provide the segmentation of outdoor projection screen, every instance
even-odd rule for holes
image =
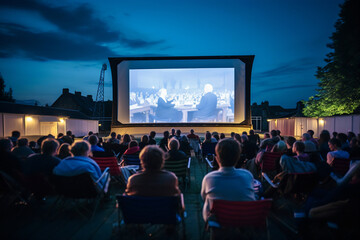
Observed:
[[[121,124],[146,124],[169,123],[197,124],[202,123],[242,123],[246,117],[246,100],[248,92],[246,88],[246,64],[238,58],[230,59],[166,59],[162,60],[158,58],[154,59],[148,58],[144,59],[130,58],[117,60],[119,59],[110,59],[113,75],[114,99],[114,111],[117,122]]]

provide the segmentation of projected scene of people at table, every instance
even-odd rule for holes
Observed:
[[[169,123],[208,122],[219,122],[223,123],[230,122],[234,122],[234,68],[184,68],[182,69],[131,69],[129,73],[129,82],[130,92],[129,97],[130,123]]]

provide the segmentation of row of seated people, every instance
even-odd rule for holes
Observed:
[[[206,141],[211,142],[215,142],[215,160],[220,167],[218,171],[212,172],[205,176],[203,180],[201,194],[205,202],[204,209],[204,220],[209,216],[212,200],[217,199],[221,199],[235,201],[255,200],[254,189],[253,185],[256,174],[252,174],[247,170],[234,168],[241,157],[242,150],[246,145],[241,146],[240,142],[232,138],[228,138],[222,139],[217,142],[207,133]],[[316,154],[310,156],[305,153],[305,143],[299,141],[291,144],[291,138],[287,139],[288,148],[284,148],[284,144],[276,134],[272,132],[272,138],[265,139],[260,145],[261,151],[258,155],[270,149],[269,144],[276,142],[272,146],[270,151],[278,151],[283,153],[287,152],[289,154],[282,156],[279,163],[281,167],[281,171],[289,172],[296,171],[296,166],[301,166],[306,169],[302,169],[303,172],[316,171],[320,174],[321,170],[321,166],[327,165],[316,163],[324,163],[320,157],[312,157]],[[155,158],[160,158],[160,154],[163,162],[164,160],[164,152],[158,146],[147,146],[140,152],[140,158],[143,169],[141,172],[135,174],[129,178],[127,189],[128,194],[132,194],[137,195],[136,187],[143,191],[141,184],[136,184],[136,179],[140,176],[149,172],[163,172],[161,165],[157,165],[154,169],[146,169],[146,161]],[[358,163],[351,167],[349,172],[345,177],[349,180],[353,178],[350,182],[343,179],[337,179],[337,182],[349,184],[357,184]],[[51,156],[56,154],[56,149],[52,148],[51,152],[46,150],[47,142],[55,142],[55,140],[44,140],[43,153]],[[342,147],[337,139],[331,139],[328,144],[331,149],[333,144],[338,148]],[[78,151],[82,153],[72,158],[84,159],[89,152]],[[79,142],[84,147],[80,149],[86,149],[85,145],[90,146],[85,142]],[[152,186],[152,188],[163,187],[159,182],[158,186]],[[171,187],[174,191],[174,186],[177,186],[177,180]],[[240,141],[246,140],[246,137],[241,137]],[[245,166],[250,159],[245,159]],[[149,152],[153,152],[156,156],[152,156]],[[135,187],[133,186],[132,179],[134,179]],[[352,187],[350,192],[356,191]],[[321,207],[319,206],[310,204],[311,206]],[[294,157],[288,155],[295,155]],[[140,183],[142,178],[140,177]],[[308,208],[313,209],[314,207]],[[169,176],[169,174],[164,175]]]

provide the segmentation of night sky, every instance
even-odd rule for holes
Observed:
[[[30,1],[0,0],[0,71],[7,86],[12,88],[14,98],[18,100],[37,100],[42,104],[52,104],[61,93],[63,88],[69,88],[70,92],[81,91],[83,95],[92,94],[95,99],[102,63],[108,63],[107,57],[124,56],[197,56],[230,55],[255,55],[251,89],[251,102],[269,101],[271,105],[280,105],[284,107],[294,108],[297,101],[305,99],[314,94],[318,82],[314,75],[318,66],[325,66],[324,57],[331,50],[325,46],[329,41],[343,0],[236,0],[230,1],[168,0],[164,1],[148,0],[107,0],[99,1],[65,0]],[[105,75],[105,99],[112,99],[111,71],[109,67]]]

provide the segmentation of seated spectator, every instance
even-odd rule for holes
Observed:
[[[255,134],[254,130],[250,130],[249,132],[249,136],[248,137],[249,141],[253,143],[258,146],[259,144],[260,146],[260,138],[258,134]]]
[[[190,141],[190,139],[194,139],[198,141],[200,141],[200,139],[198,135],[194,134],[194,129],[191,129],[190,132],[191,133],[187,135],[187,137]]]
[[[34,153],[29,146],[28,139],[24,138],[21,138],[17,140],[17,146],[12,149],[12,153],[20,159],[24,159],[28,157],[29,155],[34,154]]]
[[[30,149],[35,153],[39,153],[39,149],[37,147],[37,143],[34,141],[30,141],[29,144]]]
[[[331,166],[334,159],[337,158],[344,158],[346,159],[350,157],[349,153],[348,152],[341,149],[341,143],[339,139],[335,139],[333,138],[328,142],[330,150],[327,155],[327,163]]]
[[[220,136],[220,140],[225,138],[225,134],[223,133],[221,133]]]
[[[230,136],[232,137],[230,138],[234,138],[236,133],[235,132],[231,132]]]
[[[256,154],[257,154],[258,148],[256,144],[252,143],[248,140],[248,136],[246,135],[242,135],[241,138],[242,156],[240,159],[240,167],[245,160],[249,160],[255,158]]]
[[[304,143],[300,141],[296,141],[293,145],[293,152],[296,153],[296,156],[292,157],[285,155],[282,156],[280,160],[280,164],[284,172],[291,173],[300,173],[311,172],[315,172],[318,170],[317,169],[314,163],[310,162],[310,158],[308,154],[304,153],[305,148],[305,144]]]
[[[325,130],[322,130],[320,134],[319,143],[319,151],[322,158],[324,161],[327,157],[327,154],[330,150],[328,143],[330,139],[330,135],[329,131]]]
[[[171,136],[170,134],[169,139],[173,138],[174,136],[175,138],[176,131],[173,127],[171,130]]]
[[[83,137],[83,141],[84,140],[88,141],[89,137],[94,134],[93,133],[92,131],[89,131],[87,136]]]
[[[73,132],[69,130],[66,132],[66,137],[71,138],[71,139],[73,143],[75,139],[75,135],[71,133]]]
[[[120,144],[120,142],[116,137],[116,133],[115,132],[111,132],[111,134],[109,135],[112,137],[107,140],[107,143],[114,144]]]
[[[143,135],[139,144],[140,150],[141,151],[144,147],[148,145],[148,143],[149,139],[147,135]]]
[[[117,137],[116,137],[119,141],[120,142],[121,142],[121,138],[122,138],[121,134],[117,134]]]
[[[32,155],[24,161],[23,166],[23,170],[25,175],[30,175],[28,176],[40,174],[44,175],[48,175],[52,174],[53,169],[59,164],[61,160],[60,159],[56,157],[57,151],[59,144],[57,140],[50,138],[48,138],[43,141],[42,140],[41,149],[41,154],[34,154]]]
[[[127,195],[144,196],[170,196],[179,195],[180,191],[178,187],[178,180],[176,176],[172,173],[162,169],[164,160],[164,152],[157,146],[148,145],[141,151],[140,156],[141,164],[143,171],[135,174],[130,177],[128,181],[127,187],[125,191]]]
[[[296,141],[297,140],[293,137],[291,136],[287,138],[286,143],[287,149],[285,153],[285,154],[289,156],[293,156],[296,154],[292,152],[293,146],[293,145]]]
[[[349,131],[347,135],[348,142],[350,143],[350,141],[354,138],[356,138],[356,136],[354,132]]]
[[[347,137],[347,135],[343,133],[339,133],[337,136],[337,139],[339,139],[341,143],[341,149],[344,151],[350,152],[350,148],[349,143]]]
[[[194,130],[192,128],[190,131],[190,134],[187,135],[187,137],[189,141],[189,143],[191,147],[194,151],[197,156],[200,152],[200,139],[198,135],[194,134]]]
[[[187,156],[190,156],[191,154],[191,149],[192,149],[189,142],[188,138],[184,135],[182,136],[181,137],[179,142],[180,144],[180,150],[184,152]]]
[[[350,158],[354,160],[360,160],[360,146],[358,141],[356,137],[354,137],[354,138],[350,140]]]
[[[332,134],[334,136],[331,138],[337,138],[338,133],[334,131]]]
[[[318,141],[314,138],[313,139],[314,133],[314,131],[312,130],[308,130],[307,132],[310,136],[310,141],[314,143],[316,147],[316,149],[319,149],[319,145]]]
[[[283,141],[284,141],[284,137],[281,136],[281,131],[280,130],[276,130],[278,138]]]
[[[182,160],[186,158],[187,158],[187,156],[183,151],[179,150],[180,146],[180,145],[179,141],[175,138],[173,138],[169,141],[168,146],[168,148],[169,150],[165,156],[165,161],[175,161]]]
[[[155,141],[156,132],[155,131],[151,131],[149,137],[149,145],[156,145],[156,139]]]
[[[202,182],[201,196],[204,201],[203,212],[203,217],[206,222],[210,211],[211,202],[215,199],[219,199],[233,201],[250,201],[255,200],[255,196],[253,184],[254,180],[252,174],[248,171],[244,169],[235,169],[235,165],[240,157],[241,151],[241,146],[235,139],[223,139],[216,145],[216,160],[220,166],[219,170],[208,173],[204,178]]]
[[[20,132],[15,130],[13,132],[12,130],[11,137],[9,137],[10,141],[11,141],[13,146],[15,147],[17,143],[17,141],[20,137]]]
[[[308,153],[317,151],[316,145],[311,141],[311,135],[307,133],[304,133],[302,137],[302,140],[305,146],[305,150],[304,152]]]
[[[218,132],[213,132],[212,135],[213,138],[216,139],[217,143],[220,139]]]
[[[264,139],[260,144],[260,149],[265,149],[267,151],[271,151],[272,147],[281,139],[277,136],[277,131],[275,130],[273,130],[269,133],[271,134],[271,138],[264,138]]]
[[[101,147],[100,147],[96,144],[98,144],[98,137],[95,135],[91,135],[90,137],[89,135],[88,142],[90,143],[91,147],[91,151],[92,153],[97,152],[105,152],[105,150]]]
[[[4,172],[15,179],[19,180],[21,176],[21,160],[12,153],[11,150],[13,146],[12,141],[9,139],[0,139],[0,171]]]
[[[70,145],[68,143],[64,143],[62,144],[61,144],[57,152],[57,157],[60,159],[64,159],[71,156]]]
[[[271,151],[272,152],[278,152],[283,154],[287,151],[287,147],[286,143],[282,140],[281,140],[275,145],[274,145]]]
[[[168,150],[168,146],[167,148],[168,145],[169,137],[170,134],[169,131],[164,131],[163,136],[164,137],[160,140],[159,147],[165,152],[169,151]]]
[[[179,142],[181,138],[181,133],[182,133],[180,129],[176,130],[176,134],[175,137]]]
[[[90,144],[86,141],[80,141],[73,144],[71,148],[71,152],[73,155],[73,157],[69,157],[62,160],[53,170],[53,174],[61,176],[74,176],[79,175],[85,173],[89,173],[95,182],[101,177],[102,173],[97,163],[88,156],[91,152],[91,148]],[[104,182],[98,184],[101,186],[105,183]]]
[[[137,154],[137,156],[140,152],[140,149],[136,140],[133,140],[129,143],[128,148],[124,153],[123,155],[133,155]]]
[[[211,133],[207,131],[205,134],[205,138],[203,142],[203,145],[205,143],[209,143],[213,142],[212,139]]]
[[[63,141],[62,138],[64,135],[63,133],[59,133],[57,136],[56,140],[58,141],[60,145],[63,143],[65,142]]]

